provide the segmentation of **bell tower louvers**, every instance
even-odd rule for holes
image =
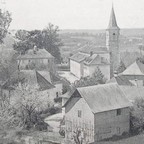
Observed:
[[[106,31],[106,45],[110,53],[110,77],[112,78],[114,74],[114,71],[116,71],[119,65],[120,61],[119,45],[119,41],[120,29],[117,24],[117,23],[114,10],[113,5],[112,7],[111,14],[109,23],[108,27]]]

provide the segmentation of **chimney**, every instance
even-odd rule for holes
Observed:
[[[91,51],[90,54],[91,57],[93,55],[93,51]]]

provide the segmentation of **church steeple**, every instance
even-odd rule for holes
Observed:
[[[113,6],[112,4],[111,16],[110,14],[110,19],[108,27],[108,29],[118,28],[119,29],[118,25],[117,24],[116,18]]]
[[[109,51],[110,55],[110,77],[113,77],[114,73],[117,69],[119,65],[120,61],[119,43],[120,29],[117,24],[116,18],[113,6],[112,5],[111,16],[110,14],[110,19],[108,27],[106,31],[106,45]]]

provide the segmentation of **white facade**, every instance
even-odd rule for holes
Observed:
[[[70,72],[77,77],[80,78],[83,76],[83,62],[77,62],[73,60],[70,60]]]

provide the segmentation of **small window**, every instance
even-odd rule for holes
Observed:
[[[120,115],[121,115],[121,109],[117,109],[117,116]]]
[[[115,36],[115,33],[112,34]]]
[[[80,110],[78,110],[78,117],[80,117],[81,119],[82,111]]]

